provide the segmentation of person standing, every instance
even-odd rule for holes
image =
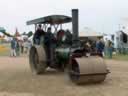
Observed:
[[[11,56],[15,56],[16,58],[16,38],[13,38],[11,41]]]
[[[45,35],[44,40],[45,48],[47,55],[47,61],[48,65],[52,65],[53,65],[54,61],[54,52],[55,48],[54,50],[55,45],[55,43],[54,45],[55,40],[54,36],[51,31],[51,27],[49,27],[46,34]],[[51,64],[51,63],[52,63],[53,64]]]
[[[85,42],[84,46],[85,56],[90,56],[91,50],[91,45],[89,41]]]
[[[39,45],[40,44],[41,36],[45,34],[46,33],[42,30],[42,26],[40,25],[39,25],[34,35],[33,39],[35,44]]]
[[[109,39],[108,41],[108,58],[111,59],[112,59],[113,47],[113,45],[111,41]]]
[[[104,45],[105,47],[103,40],[102,39],[98,39],[98,41],[96,43],[96,50],[98,55],[102,57],[103,57]]]
[[[105,49],[104,50],[105,56],[108,56],[108,49],[109,43],[108,45],[109,41],[106,37],[105,42]]]
[[[19,56],[20,54],[20,47],[18,39],[16,39],[16,55]]]

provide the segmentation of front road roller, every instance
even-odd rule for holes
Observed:
[[[81,57],[71,58],[69,68],[69,74],[70,78],[74,83],[79,84],[84,84],[95,83],[99,83],[104,81],[106,77],[107,74],[109,73],[104,61],[103,58],[96,56],[92,56],[88,57]]]

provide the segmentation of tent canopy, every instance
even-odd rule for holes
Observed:
[[[128,29],[127,30],[123,30],[119,31],[122,32],[126,34],[127,36],[128,34]]]
[[[80,32],[79,33],[79,37],[102,37],[103,35],[103,34],[95,31],[89,28],[84,28],[84,30]]]
[[[0,32],[5,32],[6,30],[2,27],[0,27]]]

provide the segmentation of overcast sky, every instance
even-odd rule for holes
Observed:
[[[128,16],[128,0],[0,0],[0,25],[1,27],[5,27],[8,32],[12,32],[13,33],[15,32],[15,28],[17,27],[19,32],[21,33],[21,32],[33,30],[33,26],[26,26],[26,21],[29,20],[48,15],[53,14],[62,14],[71,16],[71,9],[74,8],[78,8],[79,10],[79,26],[80,26],[79,30],[83,30],[84,27],[89,27],[98,32],[111,33],[117,31],[120,23],[123,18],[127,18]]]

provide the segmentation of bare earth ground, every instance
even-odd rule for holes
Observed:
[[[99,84],[90,85],[78,86],[74,84],[69,80],[67,75],[63,73],[54,72],[52,73],[48,73],[44,75],[36,76],[32,75],[30,70],[29,68],[28,59],[25,57],[18,57],[14,58],[8,57],[0,57],[0,96],[128,96],[128,62],[126,61],[121,61],[107,60],[106,62],[111,72],[103,83]]]

